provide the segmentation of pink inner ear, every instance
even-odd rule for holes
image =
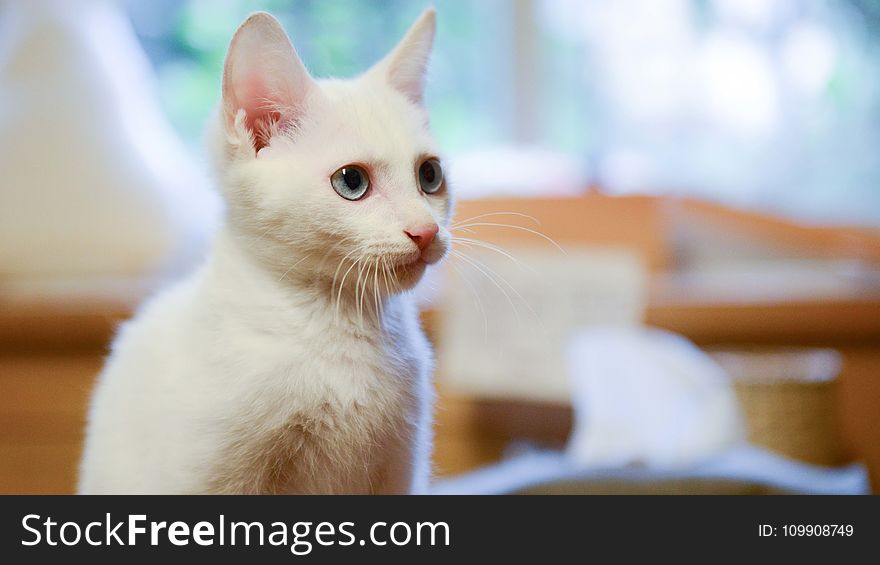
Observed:
[[[257,152],[268,145],[273,132],[282,118],[282,114],[277,105],[272,103],[272,97],[268,87],[262,79],[259,72],[250,73],[239,91],[239,107],[246,111],[246,127],[252,132],[254,139],[254,150]]]
[[[277,20],[264,13],[256,13],[245,21],[232,39],[224,68],[223,95],[227,126],[234,126],[237,111],[245,111],[245,125],[253,136],[255,153],[268,146],[272,135],[288,127],[308,95],[311,79]]]

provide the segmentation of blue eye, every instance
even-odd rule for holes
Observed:
[[[420,166],[418,173],[420,186],[422,191],[427,194],[433,194],[439,191],[442,185],[443,179],[443,172],[438,160],[433,158],[425,160]]]
[[[354,165],[346,165],[335,172],[330,176],[331,184],[334,189],[339,195],[348,200],[354,201],[363,198],[369,188],[369,177],[366,171],[361,167]]]

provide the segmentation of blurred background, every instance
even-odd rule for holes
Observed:
[[[437,350],[439,395],[435,458],[439,492],[876,492],[880,485],[880,2],[874,0],[484,0],[437,0],[438,28],[427,95],[432,121],[457,198],[457,251],[419,290],[425,326]],[[87,397],[116,325],[152,290],[198,263],[220,214],[201,137],[216,108],[225,49],[237,25],[253,10],[268,10],[281,20],[314,76],[351,76],[365,70],[393,46],[429,2],[353,0],[153,0],[0,0],[0,391],[0,492],[68,492],[73,489]]]

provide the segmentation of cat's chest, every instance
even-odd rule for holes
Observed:
[[[223,429],[217,447],[232,474],[220,482],[246,492],[288,492],[291,488],[314,492],[369,492],[371,480],[383,466],[383,458],[414,438],[412,427],[419,409],[420,379],[425,375],[422,360],[412,344],[394,342],[389,344],[350,336],[309,335],[304,332],[295,343],[281,343],[259,339],[242,342],[247,351],[238,350],[239,358],[255,359],[246,366],[246,376],[239,374],[224,392]],[[326,472],[327,468],[338,469],[332,475]]]
[[[212,369],[223,374],[223,390],[228,402],[260,408],[261,418],[275,418],[282,414],[309,411],[324,414],[328,406],[342,410],[358,410],[366,414],[376,411],[386,412],[412,400],[417,382],[425,371],[426,362],[422,336],[403,331],[370,334],[361,330],[306,323],[286,333],[250,330],[234,332],[212,348]]]

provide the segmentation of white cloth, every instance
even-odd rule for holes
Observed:
[[[567,356],[576,423],[567,450],[570,460],[580,468],[606,468],[635,464],[663,468],[682,468],[744,442],[746,437],[744,424],[732,384],[722,369],[708,356],[684,338],[664,331],[644,328],[611,328],[589,330],[576,334],[570,341]]]
[[[71,278],[125,275],[140,276],[182,264],[199,255],[201,241],[211,229],[218,205],[217,197],[207,189],[205,178],[160,111],[150,65],[118,3],[106,0],[33,0],[26,2],[0,2],[0,237],[0,271],[5,277],[38,278]]]

